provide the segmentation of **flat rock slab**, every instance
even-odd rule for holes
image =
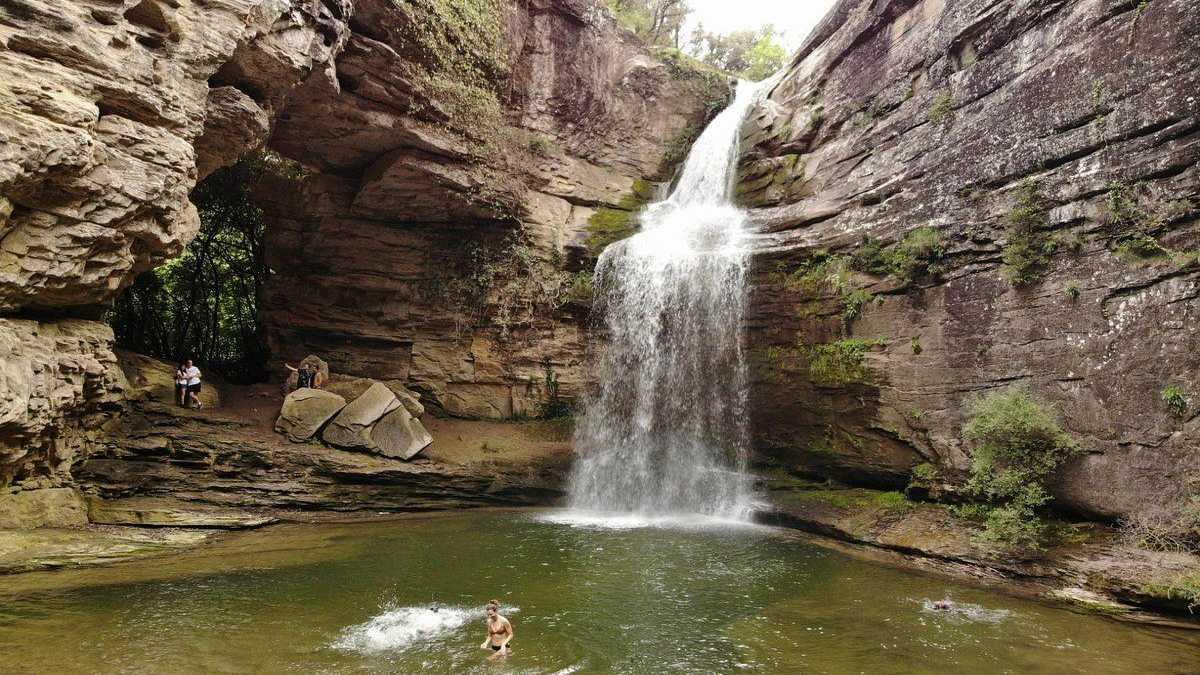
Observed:
[[[46,489],[27,490],[6,494],[0,493],[0,529],[31,529],[45,527],[72,527],[86,525],[88,521],[87,508],[81,496],[72,488],[48,488]]]
[[[211,536],[208,532],[193,530],[126,528],[109,528],[101,526],[79,529],[0,530],[0,574],[105,564],[162,554],[198,545]]]
[[[310,439],[332,418],[346,407],[346,400],[341,396],[327,391],[305,388],[290,393],[285,399],[275,426],[276,431],[284,434],[293,442],[304,442]]]
[[[403,406],[400,401],[386,385],[376,382],[361,395],[344,408],[325,429],[322,435],[324,441],[337,447],[348,449],[375,450],[376,446],[372,439],[371,428],[383,417]]]
[[[94,499],[88,499],[88,516],[93,523],[112,525],[129,525],[155,527],[178,527],[232,529],[244,529],[258,527],[276,522],[276,518],[241,510],[202,504],[195,504],[179,500],[155,498],[133,498],[113,500]]]

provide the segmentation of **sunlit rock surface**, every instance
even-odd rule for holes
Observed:
[[[1114,518],[1179,504],[1200,468],[1200,328],[1199,226],[1200,188],[1200,9],[1190,0],[995,3],[982,0],[841,1],[808,41],[784,80],[746,124],[739,192],[760,226],[748,327],[757,365],[753,427],[761,458],[804,471],[879,484],[904,485],[913,466],[927,462],[944,474],[961,476],[970,465],[961,434],[969,400],[982,393],[1019,382],[1059,407],[1065,426],[1089,452],[1069,465],[1057,491],[1064,505],[1091,514]],[[831,264],[809,277],[793,271],[824,256],[863,256],[864,236],[891,245],[921,227],[940,231],[942,254],[930,274],[920,269],[910,281]],[[1006,252],[1023,209],[1047,255],[1033,282],[1016,287],[1005,277]],[[882,340],[834,378],[813,376],[805,348],[847,339]],[[1172,383],[1192,392],[1191,406],[1183,416],[1174,416],[1159,394]],[[1142,230],[1164,250],[1142,257],[1120,246]]]

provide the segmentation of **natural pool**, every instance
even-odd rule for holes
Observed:
[[[747,527],[604,529],[546,521],[545,514],[525,512],[476,512],[350,525],[282,526],[234,536],[204,550],[109,568],[0,578],[0,672],[11,673],[283,673],[383,672],[404,673],[693,673],[762,672],[1183,673],[1200,671],[1200,633],[1132,625],[998,594],[859,560],[782,531]],[[495,595],[512,609],[515,654],[503,665],[486,662],[482,604]],[[952,611],[936,610],[929,602],[949,596],[957,603]]]

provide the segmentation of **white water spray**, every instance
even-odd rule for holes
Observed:
[[[631,516],[657,524],[676,516],[705,516],[728,521],[748,520],[753,507],[751,480],[744,470],[748,451],[746,413],[748,380],[740,327],[745,307],[747,258],[744,246],[746,216],[731,200],[738,155],[739,131],[747,112],[774,81],[740,84],[733,103],[716,117],[692,147],[677,186],[669,198],[646,208],[640,233],[607,249],[596,266],[596,307],[609,339],[599,364],[600,390],[588,400],[574,440],[580,455],[570,484],[572,510],[594,514],[620,514],[624,523]]]

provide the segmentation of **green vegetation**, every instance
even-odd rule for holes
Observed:
[[[1194,205],[1187,199],[1167,199],[1161,193],[1141,184],[1129,185],[1119,182],[1112,182],[1109,186],[1106,198],[1107,223],[1115,229],[1116,243],[1114,253],[1122,260],[1134,264],[1171,258],[1180,266],[1192,264],[1197,260],[1195,254],[1172,251],[1161,244],[1154,235],[1193,211]]]
[[[874,275],[891,275],[903,280],[911,282],[927,274],[936,274],[941,271],[943,258],[945,254],[943,241],[939,229],[932,227],[921,227],[910,231],[895,245],[885,248],[880,241],[871,237],[865,237],[853,256],[852,261],[853,268]]]
[[[876,299],[873,293],[864,289],[856,288],[843,295],[841,299],[843,306],[843,318],[846,323],[850,324],[858,318],[862,313],[865,307]]]
[[[922,463],[912,468],[911,476],[914,482],[922,482],[927,483],[935,480],[939,477],[939,472],[936,466],[930,463]]]
[[[1200,571],[1193,572],[1179,575],[1173,578],[1148,584],[1142,590],[1145,594],[1165,599],[1186,602],[1190,612],[1200,608]]]
[[[588,271],[581,271],[576,273],[571,277],[567,288],[566,299],[577,304],[588,305],[593,301],[594,295],[594,276],[592,272]]]
[[[830,343],[811,345],[800,345],[800,350],[807,360],[808,374],[813,383],[822,386],[836,387],[871,382],[871,374],[864,364],[866,354],[876,347],[885,346],[887,341],[881,339],[869,340],[852,338]]]
[[[912,353],[915,355],[919,355],[923,352],[923,348],[918,335],[911,338],[910,342]]]
[[[1015,548],[1040,548],[1046,525],[1040,516],[1051,499],[1047,485],[1061,465],[1080,451],[1080,447],[1060,426],[1054,409],[1019,386],[977,399],[971,406],[971,417],[964,429],[964,435],[973,445],[971,477],[966,487],[968,493],[984,502],[980,513],[986,513],[983,539],[996,545]]]
[[[1045,234],[1044,230],[1048,225],[1048,210],[1046,202],[1040,192],[1040,185],[1032,179],[1027,179],[1018,186],[1016,202],[1006,219],[1009,225],[1008,239],[1002,254],[1006,276],[1014,286],[1025,286],[1037,282],[1057,247],[1056,243]]]
[[[436,279],[426,290],[427,300],[442,303],[453,309],[457,315],[459,332],[485,322],[497,328],[500,340],[508,340],[513,328],[531,323],[538,310],[553,310],[566,303],[572,277],[559,269],[559,261],[541,259],[529,242],[524,231],[516,228],[499,240],[479,241],[467,248],[466,254],[452,270],[448,270],[445,278]]]
[[[1073,303],[1077,302],[1080,295],[1080,289],[1076,283],[1072,282],[1067,285],[1064,289],[1064,293],[1072,304]]]
[[[408,20],[401,23],[405,38],[420,57],[414,79],[421,81],[430,100],[430,109],[424,110],[419,106],[415,112],[425,112],[452,130],[479,142],[492,141],[503,117],[497,95],[499,84],[507,74],[507,62],[502,34],[504,11],[502,0],[414,0],[397,6]]]
[[[569,417],[573,414],[570,406],[561,397],[557,375],[548,358],[542,362],[544,377],[543,399],[539,411],[539,418],[544,419],[556,419]]]
[[[137,277],[133,285],[119,297],[105,318],[113,328],[118,347],[170,361],[189,359],[237,384],[265,380],[268,349],[258,322],[257,301],[268,274],[264,258],[264,217],[250,195],[255,182],[268,175],[291,181],[303,179],[306,171],[294,163],[269,153],[253,157],[217,171],[196,186],[191,196],[199,212],[202,228],[180,257]]]
[[[876,494],[875,501],[876,506],[891,511],[902,511],[910,509],[914,506],[903,493],[896,491],[889,491]]]
[[[600,253],[608,246],[631,236],[637,232],[639,211],[653,199],[653,186],[646,181],[639,179],[633,183],[632,192],[622,197],[617,208],[601,207],[589,218],[587,229],[588,234],[586,242],[590,254],[594,257],[599,257]]]
[[[939,124],[952,120],[954,113],[954,103],[952,95],[949,91],[938,92],[933,101],[929,113],[929,119],[932,124]]]
[[[781,35],[773,26],[768,24],[756,30],[742,30],[724,34],[709,33],[700,28],[692,36],[689,47],[701,60],[724,71],[749,80],[758,81],[767,78],[782,68],[788,56],[787,51],[780,42]]]
[[[667,174],[684,162],[691,147],[702,131],[698,126],[688,126],[677,132],[667,143],[660,174]]]
[[[1190,393],[1178,385],[1172,384],[1164,388],[1160,394],[1161,399],[1166,405],[1171,414],[1177,417],[1186,417],[1189,408],[1191,396]]]
[[[540,135],[535,135],[529,139],[528,146],[529,151],[533,154],[540,157],[548,157],[558,153],[560,149],[554,141],[547,137]]]
[[[622,27],[634,33],[650,46],[678,50],[685,47],[691,55],[709,67],[751,80],[764,79],[783,67],[788,55],[781,43],[782,34],[769,24],[755,30],[744,30],[727,33],[710,33],[697,25],[684,44],[684,29],[691,11],[684,0],[604,0]]]

